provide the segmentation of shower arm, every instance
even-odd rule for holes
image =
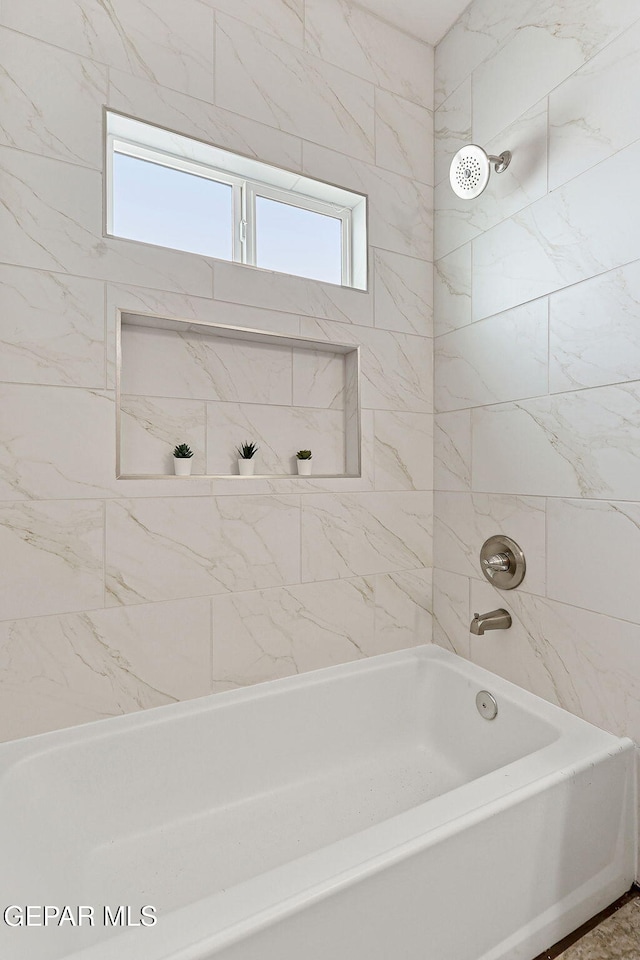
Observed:
[[[501,173],[505,171],[511,162],[512,156],[511,152],[507,150],[502,152],[499,156],[492,155],[488,155],[488,160],[494,164],[494,169],[496,173]]]

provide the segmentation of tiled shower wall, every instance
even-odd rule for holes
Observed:
[[[0,11],[3,117],[0,132],[3,204],[0,213],[0,739],[17,737],[381,652],[429,640],[432,488],[431,262],[432,252],[432,49],[340,0],[112,0],[3,0]],[[250,327],[362,345],[364,470],[362,480],[115,480],[114,333],[116,308]],[[189,254],[102,237],[102,111],[104,106],[369,195],[370,292],[357,291],[241,267]]]
[[[476,0],[436,49],[436,128],[435,495],[435,633],[437,641],[611,731],[640,740],[640,177],[640,29],[638,0],[578,0],[499,3]],[[466,142],[477,142],[495,153],[511,148],[514,161],[503,175],[493,174],[485,195],[473,202],[457,201],[448,186],[448,164],[455,150]],[[521,589],[499,594],[479,575],[478,552],[484,539],[497,531],[514,537],[526,551],[528,570]],[[515,618],[512,629],[470,638],[468,627],[471,614],[505,606]]]

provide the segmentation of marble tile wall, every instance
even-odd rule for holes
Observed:
[[[0,228],[0,739],[18,737],[415,644],[431,638],[432,418],[433,49],[343,0],[116,0],[106,5],[96,0],[3,0],[0,9],[2,206]],[[115,321],[118,308],[362,345],[362,477],[340,480],[235,481],[115,480]],[[370,195],[369,291],[358,291],[103,236],[102,185],[102,106]],[[126,456],[164,460],[166,444],[179,428],[204,464],[204,437],[223,428],[210,417],[219,397],[202,391],[203,375],[182,377],[179,358],[170,366],[143,341],[136,344],[148,392],[125,395],[125,415],[134,426]],[[274,350],[263,376],[242,385],[291,406],[304,395],[306,427],[317,438],[318,410],[342,417],[336,379],[317,356],[305,370]],[[243,421],[233,383],[221,372],[227,423],[260,433],[261,424]],[[331,428],[325,424],[323,437],[308,441],[330,459],[338,455]],[[288,439],[301,425],[283,419],[278,431]],[[586,376],[559,359],[566,376]]]
[[[637,227],[640,87],[640,12],[636,0],[519,1],[505,6],[490,0],[475,0],[436,49],[436,183],[434,515],[434,640],[605,728],[640,742],[640,608],[637,585],[640,554],[640,234]],[[448,163],[462,142],[513,151],[513,165],[501,176],[493,175],[486,193],[475,203],[458,202],[448,187]],[[480,575],[477,556],[484,538],[498,531],[513,536],[525,550],[529,569],[520,589],[498,593]],[[515,619],[512,630],[471,637],[467,627],[474,612],[505,606]]]

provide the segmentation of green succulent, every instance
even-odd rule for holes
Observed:
[[[251,459],[257,452],[259,448],[253,441],[251,442],[246,442],[237,448],[237,451],[241,459]]]
[[[173,454],[174,457],[182,459],[187,459],[193,457],[193,452],[190,447],[186,444],[182,443],[175,446]]]
[[[311,450],[299,450],[296,454],[297,460],[308,460],[312,459],[312,454]]]

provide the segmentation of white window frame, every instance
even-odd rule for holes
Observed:
[[[239,175],[201,161],[188,158],[155,146],[148,146],[116,134],[106,133],[106,233],[110,236],[128,240],[114,233],[113,156],[117,153],[232,186],[233,243],[232,248],[232,262],[256,266],[256,196],[270,199],[339,220],[341,224],[341,286],[363,288],[364,284],[354,284],[353,269],[353,209],[346,204],[307,195],[302,190],[305,179],[274,167],[274,179],[295,179],[295,189],[277,186],[252,177]],[[239,166],[253,166],[268,171],[270,166],[238,156]],[[314,181],[306,182],[340,195],[347,195],[344,190]],[[348,194],[364,204],[364,195]],[[233,160],[234,156],[211,146],[213,153],[226,153]],[[148,126],[134,120],[139,127]],[[150,128],[161,133],[160,128]],[[174,134],[179,140],[186,139]]]
[[[109,173],[110,200],[107,210],[107,230],[110,235],[116,236],[113,226],[114,200],[112,187],[113,181],[113,155],[117,153],[227,185],[232,188],[232,249],[233,261],[243,262],[243,247],[239,226],[243,216],[242,180],[225,172],[211,169],[202,164],[155,149],[151,149],[137,144],[128,142],[115,137],[110,137],[109,154],[111,161],[111,168]]]
[[[257,252],[256,219],[256,197],[262,197],[339,220],[341,224],[341,285],[352,286],[351,255],[351,230],[352,211],[348,208],[335,205],[325,201],[269,186],[258,182],[246,180],[245,187],[247,229],[247,264],[256,265]]]

